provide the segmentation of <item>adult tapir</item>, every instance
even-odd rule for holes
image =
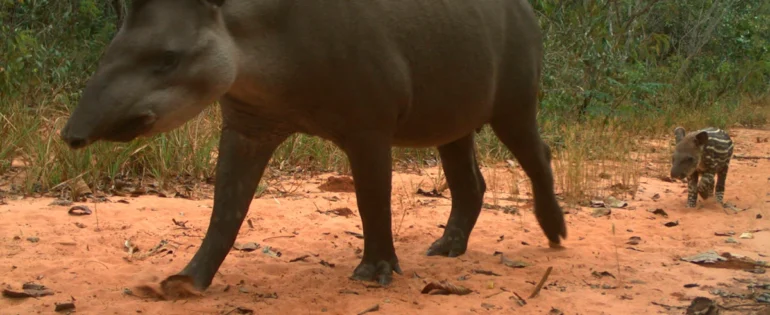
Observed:
[[[364,256],[351,278],[390,284],[393,272],[401,273],[394,247],[391,226],[391,147],[438,147],[452,197],[451,212],[443,235],[430,246],[426,255],[458,256],[464,253],[481,208],[486,187],[474,153],[474,132],[487,124],[521,164],[533,185],[536,218],[552,246],[567,236],[563,213],[555,198],[550,149],[540,138],[536,119],[543,50],[541,34],[533,9],[525,0],[134,0],[122,27],[111,42],[60,135],[71,148],[82,148],[98,140],[123,142],[175,129],[218,100],[224,120],[217,163],[214,208],[204,241],[191,261],[174,279],[190,282],[197,290],[205,290],[232,247],[266,165],[275,149],[291,134],[302,133],[328,139],[344,151],[350,162],[364,234]]]

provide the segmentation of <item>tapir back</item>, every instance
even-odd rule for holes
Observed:
[[[229,94],[241,100],[265,95],[300,114],[308,107],[324,108],[307,117],[296,117],[294,121],[303,132],[331,139],[335,138],[335,132],[316,126],[319,120],[340,120],[332,114],[344,111],[354,115],[377,115],[382,126],[368,126],[375,130],[399,122],[393,144],[418,147],[437,142],[446,142],[462,136],[468,126],[474,129],[482,126],[491,119],[499,92],[504,89],[510,94],[521,94],[517,102],[506,102],[504,106],[521,106],[520,116],[527,117],[536,110],[534,102],[520,101],[537,93],[542,62],[542,46],[541,33],[533,10],[526,0],[415,0],[323,1],[269,0],[261,4],[240,0],[226,8],[229,28],[240,37],[238,43],[260,42],[259,46],[239,44],[249,60],[249,69],[242,72]],[[260,33],[260,26],[248,31],[240,28],[260,19],[241,12],[261,12],[261,16],[272,16],[271,31]],[[238,8],[254,5],[273,6],[269,15],[265,9],[255,10]],[[369,120],[361,117],[339,122],[348,126]],[[431,120],[444,122],[425,131],[425,122]],[[382,104],[371,103],[372,95]],[[279,35],[265,37],[262,33]]]

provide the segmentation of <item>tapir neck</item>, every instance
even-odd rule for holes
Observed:
[[[227,4],[222,9],[222,15],[233,44],[238,65],[238,73],[235,80],[227,94],[231,97],[248,102],[271,103],[270,100],[285,94],[286,81],[292,76],[294,66],[290,63],[291,53],[286,34],[294,0],[264,0],[258,1],[234,0],[224,2]]]

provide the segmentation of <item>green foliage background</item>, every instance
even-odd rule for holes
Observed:
[[[546,138],[557,150],[565,129],[574,123],[625,126],[638,133],[646,130],[653,134],[667,131],[674,123],[695,129],[708,125],[726,127],[734,123],[752,126],[767,123],[763,114],[770,86],[770,2],[759,0],[689,0],[677,1],[643,0],[529,0],[536,10],[544,33],[546,50],[540,118]],[[64,180],[85,173],[89,183],[97,185],[105,178],[142,174],[163,178],[174,175],[211,176],[214,170],[211,155],[216,149],[218,116],[215,107],[181,129],[167,134],[126,144],[99,144],[78,153],[63,148],[56,133],[79,98],[80,91],[94,69],[103,50],[115,33],[127,4],[122,0],[0,0],[0,174],[9,170],[12,159],[23,159],[30,167],[24,187],[29,192],[43,191]],[[346,162],[342,154],[327,142],[297,135],[286,142],[276,154],[273,166],[309,163],[321,169],[343,169]],[[487,130],[477,139],[485,157],[498,158],[508,156]],[[435,159],[435,151],[401,149],[394,153],[402,161],[422,161]]]

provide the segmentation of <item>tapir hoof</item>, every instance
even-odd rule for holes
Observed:
[[[396,257],[389,262],[384,260],[377,261],[376,263],[372,263],[363,261],[359,265],[354,271],[350,279],[364,281],[377,281],[380,285],[385,286],[389,285],[392,281],[392,273],[395,272],[401,275],[403,274]]]
[[[456,257],[465,253],[467,249],[468,236],[459,229],[450,229],[449,226],[442,237],[432,243],[426,254],[428,256],[437,256]]]
[[[558,206],[555,206],[546,211],[536,211],[536,217],[538,222],[549,241],[549,246],[553,248],[555,246],[560,246],[562,238],[566,240],[567,234],[566,223],[562,209]]]
[[[195,289],[194,281],[192,277],[185,275],[178,275],[180,274],[170,276],[161,282],[160,284],[163,295],[168,299],[183,299],[200,296],[201,290]]]

